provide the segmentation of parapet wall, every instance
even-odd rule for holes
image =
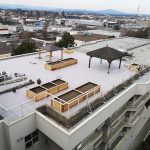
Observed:
[[[62,125],[66,128],[68,129],[72,127],[84,118],[90,115],[88,107],[84,107],[81,109],[74,115],[68,118],[65,117],[61,114],[57,112],[52,108],[51,107],[46,105],[47,106],[43,106],[37,109],[40,112],[44,115],[45,115],[53,119]],[[126,88],[133,84],[135,80],[137,80],[147,72],[149,72],[150,71],[150,67],[147,67],[141,71],[117,86],[112,89],[105,94],[104,96],[97,99],[90,104],[91,111],[93,112],[103,105],[107,102],[111,100],[115,95],[120,93],[121,92]]]

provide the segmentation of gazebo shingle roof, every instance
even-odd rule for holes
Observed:
[[[47,45],[40,48],[44,49],[49,52],[52,51],[58,51],[63,49],[53,44],[48,44],[50,45]]]
[[[113,48],[107,46],[102,48],[101,48],[87,53],[88,56],[90,56],[89,63],[89,67],[90,69],[91,62],[91,58],[94,57],[102,59],[100,60],[104,59],[107,60],[109,64],[108,69],[108,74],[109,72],[110,66],[112,61],[117,60],[115,59],[120,59],[119,67],[120,69],[121,65],[122,57],[128,56],[130,55],[126,52],[122,52]]]
[[[119,59],[125,56],[128,56],[128,53],[119,51],[113,48],[107,46],[102,48],[101,48],[87,53],[88,56],[93,57],[104,59],[109,61],[113,61],[114,60]]]

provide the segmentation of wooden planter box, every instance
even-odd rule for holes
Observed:
[[[59,61],[54,62],[45,64],[45,69],[53,71],[51,70],[54,70],[59,69],[65,67],[75,64],[77,64],[77,60],[73,58],[69,58],[67,59],[66,59]]]
[[[68,92],[62,95],[61,95],[57,98],[52,99],[51,102],[51,106],[52,106],[56,109],[62,112],[64,112],[73,107],[79,103],[85,100],[89,97],[99,92],[100,90],[100,86],[96,84],[89,82],[85,84],[79,87],[78,87],[74,90]],[[67,103],[64,102],[69,102]],[[62,100],[64,101],[61,101]]]
[[[81,86],[76,88],[76,90],[85,94],[86,98],[89,97],[90,97],[95,94],[99,92],[100,90],[100,86],[96,84],[89,82]]]
[[[61,68],[65,66],[61,61],[58,61],[54,62],[45,64],[45,69],[52,70],[50,71],[55,70]]]
[[[47,83],[42,85],[41,86],[45,88],[46,88],[48,93],[50,94],[54,94],[58,92],[59,91],[58,86],[50,82]]]
[[[65,66],[67,66],[75,64],[77,64],[77,59],[72,58],[68,58],[66,59],[61,60],[67,65]]]
[[[60,91],[64,90],[68,88],[68,82],[64,81],[60,79],[58,79],[51,82],[54,83],[56,86],[57,84],[58,90],[59,91]]]
[[[62,95],[61,95],[57,98],[52,99],[51,101],[51,105],[56,109],[62,112],[64,112],[73,107],[76,105],[84,100],[85,100],[84,95],[82,93],[75,90],[71,90],[73,91],[70,91]],[[63,101],[58,100],[60,99],[63,100]],[[63,102],[64,100],[66,102]],[[64,103],[67,102],[69,103]]]
[[[67,54],[72,54],[73,52],[73,50],[71,49],[67,49],[62,51]]]
[[[129,66],[129,70],[134,71],[132,72],[136,72],[140,71],[140,65],[138,64],[130,64]]]
[[[31,89],[27,90],[27,94],[26,92],[27,96],[28,97],[32,99],[36,98],[35,99],[35,101],[39,101],[39,100],[43,99],[49,95],[47,94],[46,93],[46,89],[42,88],[44,87],[38,86],[36,87],[35,87]]]

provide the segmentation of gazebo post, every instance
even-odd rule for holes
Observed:
[[[63,60],[63,49],[61,49],[61,60]]]
[[[100,64],[102,64],[102,57],[100,60]]]
[[[52,62],[52,51],[50,51],[50,62]]]
[[[41,59],[41,48],[38,49],[39,55],[39,59]]]
[[[121,68],[121,64],[122,58],[120,58],[119,69]]]
[[[122,58],[129,55],[130,54],[122,52],[110,47],[109,48],[107,44],[107,46],[99,49],[97,49],[93,51],[87,52],[87,54],[90,58],[91,57],[89,60],[89,67],[90,69],[91,60],[92,57],[99,58],[100,62],[100,64],[102,63],[102,59],[107,60],[109,65],[108,68],[108,75],[109,73],[112,61],[117,60],[115,59],[120,60],[119,65],[119,69],[121,68]]]
[[[89,60],[89,69],[91,65],[91,58],[93,57],[90,57]]]
[[[108,61],[109,64],[108,69],[108,75],[109,73],[110,68],[111,64],[111,61]]]

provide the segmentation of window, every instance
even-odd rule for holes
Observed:
[[[27,135],[25,138],[25,142],[27,142],[31,140],[31,134]]]
[[[27,150],[39,141],[39,135],[38,130],[35,131],[25,137],[25,146],[26,150]]]
[[[30,148],[32,145],[32,141],[30,141],[26,143],[26,149]]]
[[[37,143],[38,141],[38,136],[34,138],[33,138],[32,142],[33,140],[33,144]]]
[[[130,112],[126,112],[125,115],[125,117],[129,117],[130,116]]]
[[[148,109],[150,105],[150,98],[145,104],[146,108]]]

